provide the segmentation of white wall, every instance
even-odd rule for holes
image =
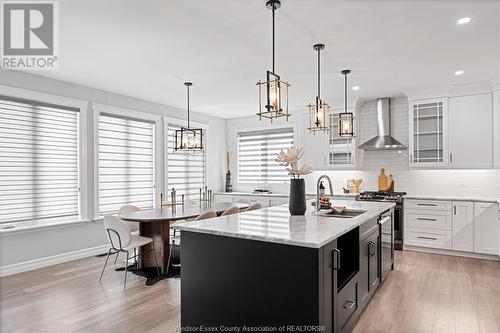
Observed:
[[[51,263],[88,255],[93,255],[97,251],[102,251],[101,246],[107,244],[102,224],[91,221],[72,225],[54,226],[28,231],[0,232],[0,275],[24,270],[28,268],[41,266],[44,262]],[[21,72],[9,71],[2,71],[0,77],[0,85],[24,89],[96,103],[108,105],[165,116],[182,120],[186,119],[186,111],[181,109],[137,99],[100,90]],[[225,162],[226,136],[226,120],[192,112],[191,117],[192,121],[205,124],[209,126],[207,150],[207,186],[215,191],[223,190]],[[0,94],[5,93],[0,90]]]

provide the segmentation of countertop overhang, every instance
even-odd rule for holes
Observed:
[[[335,200],[335,206],[344,206],[348,209],[364,210],[366,212],[356,217],[350,218],[338,218],[313,215],[312,199],[307,202],[308,208],[304,216],[291,216],[288,210],[288,205],[284,205],[267,208],[204,220],[187,222],[183,221],[173,224],[174,228],[178,230],[261,241],[313,248],[320,248],[342,235],[379,215],[395,206],[395,203],[385,202],[370,202],[346,200]]]

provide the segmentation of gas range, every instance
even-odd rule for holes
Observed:
[[[403,199],[407,192],[392,192],[370,191],[366,191],[359,194],[356,198],[356,200],[367,201],[392,202],[396,203],[394,208],[393,219],[393,229],[394,233],[393,237],[394,241],[394,249],[401,250],[403,249],[403,231],[404,225],[403,220],[404,216],[403,211]]]
[[[406,192],[392,192],[372,191],[365,191],[361,193],[356,197],[356,200],[367,201],[377,201],[381,202],[386,201],[391,202],[402,203],[404,195],[406,195]]]

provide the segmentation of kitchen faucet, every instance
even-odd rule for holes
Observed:
[[[325,173],[318,178],[317,184],[316,199],[316,206],[315,208],[316,212],[320,211],[320,184],[322,179],[325,178],[328,182],[329,187],[330,191],[330,195],[333,196],[333,189],[331,179]]]

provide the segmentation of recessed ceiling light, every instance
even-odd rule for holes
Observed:
[[[469,23],[471,20],[471,18],[469,17],[462,17],[464,18],[460,18],[457,22],[457,24],[462,25]]]
[[[454,75],[457,76],[463,75],[464,73],[464,71],[462,70],[459,70],[455,71]]]
[[[359,86],[353,86],[352,89],[354,91],[358,91],[360,89]]]

